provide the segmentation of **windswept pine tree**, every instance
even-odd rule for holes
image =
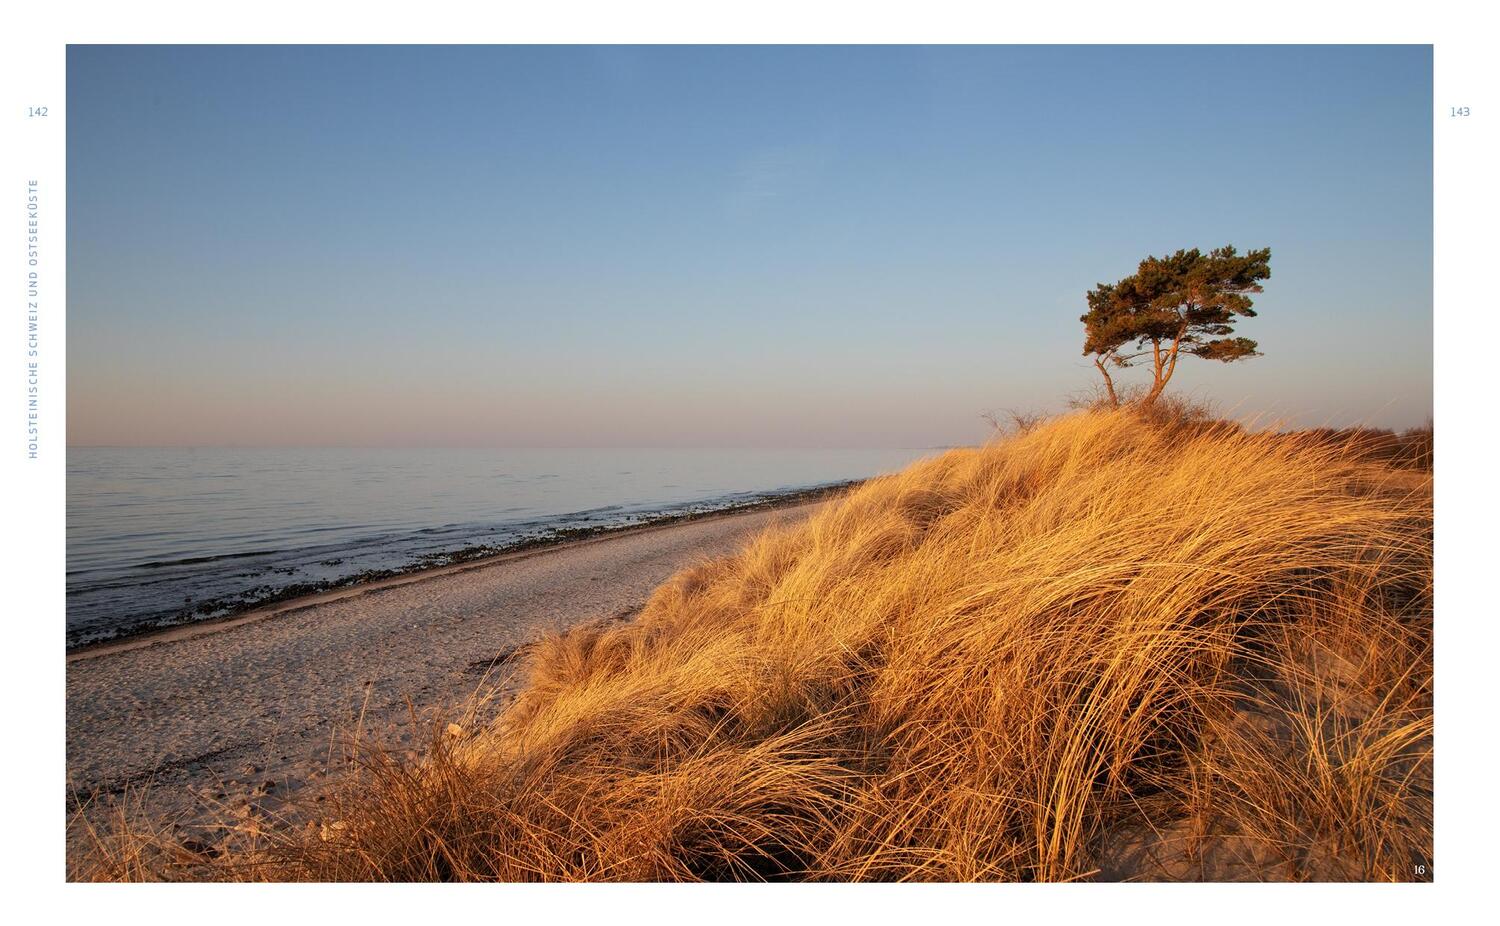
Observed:
[[[1197,249],[1181,250],[1163,259],[1151,256],[1141,261],[1136,273],[1111,284],[1101,283],[1086,294],[1089,311],[1080,318],[1085,326],[1084,354],[1090,357],[1103,376],[1110,404],[1118,407],[1119,400],[1109,368],[1129,368],[1141,359],[1149,356],[1153,375],[1151,387],[1140,402],[1149,407],[1164,391],[1183,353],[1223,363],[1258,355],[1256,341],[1233,335],[1236,316],[1255,317],[1250,294],[1263,292],[1260,281],[1270,278],[1270,248],[1253,250],[1241,255],[1230,245],[1204,253]]]

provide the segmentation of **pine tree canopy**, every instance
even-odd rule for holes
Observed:
[[[1256,341],[1233,335],[1237,317],[1255,317],[1250,294],[1263,292],[1260,282],[1270,277],[1270,248],[1255,249],[1242,255],[1228,245],[1205,253],[1196,248],[1142,260],[1136,272],[1112,284],[1101,283],[1087,293],[1088,312],[1080,317],[1085,326],[1084,355],[1093,355],[1095,363],[1104,374],[1113,400],[1113,384],[1104,365],[1127,367],[1141,357],[1151,356],[1154,383],[1145,400],[1149,403],[1158,396],[1173,373],[1180,352],[1223,363],[1258,355]],[[1136,349],[1134,353],[1125,352],[1130,345]]]

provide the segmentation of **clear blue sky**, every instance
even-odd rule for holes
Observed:
[[[68,52],[69,438],[71,444],[637,446],[932,446],[980,439],[986,408],[1056,409],[1098,375],[1081,355],[1083,292],[1133,271],[1140,257],[1192,246],[1272,247],[1273,276],[1241,333],[1259,340],[1265,356],[1231,366],[1188,360],[1173,384],[1246,415],[1302,423],[1414,425],[1429,417],[1432,397],[1432,61],[1429,47],[560,48],[556,47],[72,47]]]

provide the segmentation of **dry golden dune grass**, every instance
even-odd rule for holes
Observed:
[[[244,872],[253,877],[332,880],[696,880],[755,879],[1063,881],[1081,879],[1425,880],[1432,867],[1431,471],[1390,464],[1328,435],[1253,434],[1230,424],[1150,422],[1127,410],[1071,414],[979,449],[953,450],[865,484],[800,526],[767,531],[737,556],[683,572],[658,590],[637,621],[578,629],[532,647],[519,693],[492,724],[447,728],[419,764],[374,758],[335,798],[315,836],[286,841]]]

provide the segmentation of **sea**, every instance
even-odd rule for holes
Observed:
[[[74,447],[67,451],[66,639],[69,649],[157,628],[209,619],[315,591],[487,555],[517,546],[773,501],[778,497],[895,471],[935,450],[555,449],[116,448]]]

